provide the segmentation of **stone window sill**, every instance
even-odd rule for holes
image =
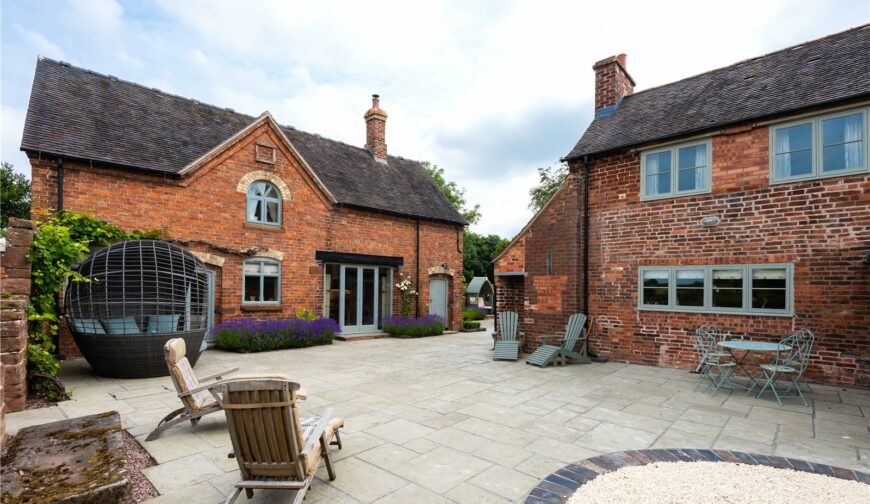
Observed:
[[[279,233],[283,231],[282,226],[275,226],[258,224],[248,223],[247,222],[244,224],[244,228],[258,231],[262,231],[275,233]]]
[[[279,305],[263,305],[245,304],[241,304],[241,310],[244,311],[268,312],[277,311],[281,311],[282,307]]]

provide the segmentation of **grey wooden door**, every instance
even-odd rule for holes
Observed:
[[[429,314],[441,316],[446,322],[448,319],[447,315],[448,297],[448,281],[444,278],[435,277],[430,279],[429,286]]]

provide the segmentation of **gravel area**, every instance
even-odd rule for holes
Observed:
[[[158,496],[158,492],[148,480],[141,472],[141,470],[156,464],[152,458],[136,439],[131,436],[128,432],[124,431],[124,448],[127,460],[127,467],[132,483],[132,487],[133,500],[137,504],[154,497]]]
[[[870,485],[822,475],[772,467],[722,462],[658,462],[648,465],[629,467],[601,475],[580,487],[568,502],[573,504],[648,503],[755,503],[762,504],[832,502],[840,504],[865,504],[870,502]]]
[[[37,397],[28,397],[25,404],[25,410],[44,408],[54,406],[58,403],[55,401],[50,401],[46,399]]]

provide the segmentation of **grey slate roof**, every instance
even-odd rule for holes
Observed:
[[[870,25],[864,25],[849,30],[738,63],[679,81],[626,96],[612,115],[596,117],[572,150],[565,158],[569,160],[653,141],[692,134],[750,120],[771,117],[808,108],[870,96]]]
[[[100,162],[120,167],[176,175],[178,171],[253,122],[253,117],[187,99],[45,58],[39,58],[37,65],[21,145],[22,150]],[[340,204],[429,219],[466,224],[417,161],[391,156],[386,164],[376,162],[368,150],[281,125],[285,135]]]

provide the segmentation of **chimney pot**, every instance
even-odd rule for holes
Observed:
[[[387,113],[379,107],[379,94],[372,94],[372,108],[367,111],[364,116],[366,123],[366,143],[365,147],[370,151],[378,162],[387,163],[387,146],[385,142],[385,125],[387,117]]]
[[[627,71],[626,63],[627,57],[624,53],[597,61],[593,66],[595,73],[595,111],[618,104],[624,96],[633,94],[635,83]]]

